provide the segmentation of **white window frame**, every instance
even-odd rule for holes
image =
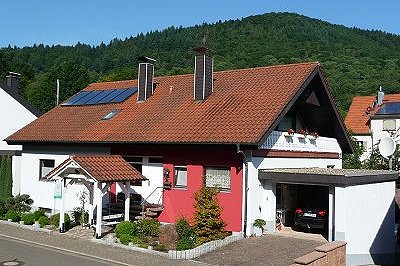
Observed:
[[[188,184],[188,175],[187,166],[175,166],[174,169],[174,188],[185,189],[187,188]],[[186,172],[186,183],[185,185],[177,184],[179,172]]]
[[[216,187],[220,189],[222,190],[220,191],[230,191],[231,189],[231,171],[230,167],[222,167],[206,166],[204,170],[205,176],[205,186],[208,187]],[[212,176],[210,173],[206,173],[209,171],[227,171],[227,175],[223,176],[224,175],[214,176],[216,175]],[[223,178],[227,178],[229,180],[223,180]]]
[[[39,180],[44,180],[44,177],[49,173],[55,168],[55,160],[53,159],[39,159]],[[52,163],[53,166],[44,166],[45,163]]]

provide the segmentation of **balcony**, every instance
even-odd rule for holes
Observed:
[[[336,139],[335,138],[319,137],[315,138],[309,135],[305,136],[301,134],[295,133],[293,135],[289,135],[287,132],[273,131],[261,146],[260,149],[271,149],[275,150],[296,151],[323,152],[328,152],[341,153],[341,149]]]

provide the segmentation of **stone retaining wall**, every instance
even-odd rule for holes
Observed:
[[[290,266],[300,266],[304,265],[313,266],[346,266],[346,242],[342,241],[334,241],[315,248],[315,251],[309,253],[294,260],[295,263]]]

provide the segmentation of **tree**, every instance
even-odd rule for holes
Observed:
[[[224,238],[226,234],[225,228],[226,224],[221,217],[222,208],[219,204],[217,197],[219,190],[218,188],[204,187],[198,191],[194,194],[195,202],[194,206],[195,208],[194,220],[195,224],[194,226],[195,232],[198,237],[200,244],[205,242]]]

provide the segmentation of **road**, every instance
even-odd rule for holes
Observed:
[[[100,258],[84,256],[77,253],[48,247],[41,245],[34,244],[30,242],[7,238],[0,236],[0,265],[27,265],[32,266],[55,265],[60,266],[83,265],[87,266],[104,265],[118,266],[125,265],[125,266],[130,264],[114,262]],[[14,263],[10,263],[10,261],[14,261]]]

